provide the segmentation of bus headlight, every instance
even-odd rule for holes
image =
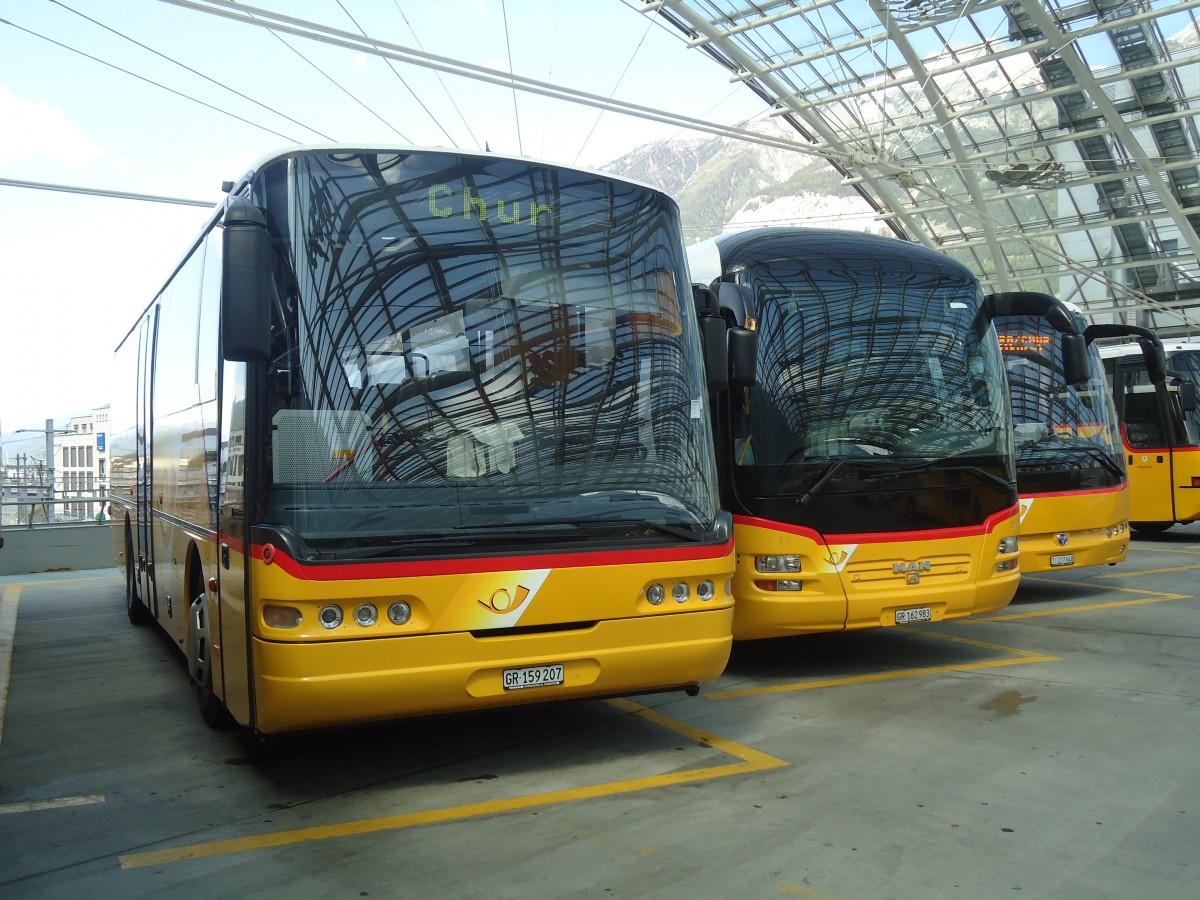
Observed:
[[[686,603],[690,596],[690,586],[685,582],[681,582],[674,585],[672,591],[673,599],[678,603]]]
[[[395,625],[405,625],[411,618],[411,607],[406,601],[397,601],[390,604],[387,611],[388,618],[391,623]]]
[[[707,602],[713,599],[715,595],[715,586],[711,581],[705,580],[700,582],[697,588],[697,597],[703,602]]]
[[[338,605],[328,605],[321,608],[318,615],[318,620],[323,627],[331,630],[336,628],[343,622],[343,611]]]
[[[1018,538],[1015,536],[1009,536],[1001,539],[998,546],[998,554],[1009,554],[1018,552]]]
[[[361,603],[355,607],[354,614],[354,619],[355,623],[362,627],[370,627],[376,623],[378,616],[377,608],[371,603]]]
[[[301,624],[302,614],[298,608],[268,604],[263,607],[263,619],[265,624],[270,627],[287,629],[296,628]]]
[[[646,595],[648,602],[652,605],[660,605],[665,598],[665,590],[661,584],[654,583],[647,588]]]
[[[758,573],[788,573],[801,571],[801,559],[799,555],[768,555],[768,556],[755,556],[755,568]]]

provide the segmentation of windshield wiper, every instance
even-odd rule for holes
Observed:
[[[872,479],[903,475],[914,474],[926,471],[933,472],[944,472],[959,471],[971,474],[982,480],[990,482],[1003,487],[1005,491],[1013,489],[1013,484],[998,476],[994,475],[977,465],[967,463],[951,464],[956,457],[944,457],[940,459],[929,460],[904,468],[861,473],[860,477],[864,479]]]
[[[805,492],[795,498],[796,505],[802,507],[806,505],[845,464],[847,457],[842,456],[834,459],[828,464],[817,478],[810,484]]]
[[[629,529],[642,529],[694,542],[702,541],[705,533],[683,526],[637,519],[615,518],[582,518],[523,522],[519,526],[509,523],[469,526],[454,526],[442,534],[426,534],[407,536],[388,536],[371,545],[358,548],[332,551],[335,556],[353,558],[368,558],[385,556],[403,551],[417,549],[459,549],[487,544],[517,544],[528,545],[540,542],[554,542],[596,535],[588,534],[595,527],[617,526]]]
[[[1100,448],[1092,446],[1074,446],[1061,448],[1064,450],[1072,452],[1084,453],[1101,464],[1101,466],[1117,477],[1124,478],[1126,474],[1122,467]]]
[[[536,529],[541,526],[571,526],[578,529],[585,529],[592,525],[605,526],[622,526],[630,528],[645,528],[663,534],[693,541],[703,540],[704,530],[698,531],[683,525],[677,525],[640,519],[609,517],[593,517],[589,516],[576,519],[534,520],[527,523],[531,531],[536,536]],[[495,526],[506,528],[510,526]]]

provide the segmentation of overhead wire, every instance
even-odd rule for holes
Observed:
[[[438,81],[468,134],[477,149],[481,149],[479,141],[443,79],[441,72],[434,71],[434,75]],[[419,49],[424,53],[424,48],[414,27],[401,7],[398,0],[393,0],[395,7],[411,33],[414,41]],[[452,143],[456,143],[452,138]]]
[[[447,130],[443,127],[439,119],[428,107],[395,68],[391,60],[385,58],[384,61],[405,89],[409,92],[412,97],[426,113],[437,127],[453,145],[454,140]],[[342,0],[336,0],[339,6],[363,36],[367,36],[366,32],[354,17],[346,8]]]
[[[501,8],[503,20],[509,73],[515,75],[513,64],[510,33],[508,25],[506,0],[501,0]],[[512,94],[514,113],[514,118],[517,136],[519,154],[524,155],[522,135],[516,86],[514,82],[512,89]]]
[[[610,100],[616,93],[642,47],[653,25],[653,21],[651,18],[647,23],[646,28],[609,93]],[[603,109],[599,109],[590,129],[585,136],[571,163],[576,164],[598,126],[606,111]]]
[[[113,28],[67,5],[59,0],[50,0],[50,2],[123,39],[223,89],[261,108],[327,140],[334,140],[316,128],[306,124],[211,77]]]
[[[357,96],[342,85],[314,62],[307,57],[298,49],[286,41],[275,29],[265,24],[266,30],[302,60],[359,106],[388,128],[405,142],[410,142],[410,139]]]
[[[293,143],[302,143],[301,141],[248,119],[163,84],[48,37],[30,29],[12,22],[8,19],[0,18],[0,22],[23,32],[100,64],[106,66],[192,102]]]

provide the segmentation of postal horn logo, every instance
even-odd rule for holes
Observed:
[[[509,612],[523,605],[530,595],[530,588],[517,584],[514,591],[510,593],[507,588],[497,588],[486,600],[480,598],[477,602],[486,609],[501,614]]]

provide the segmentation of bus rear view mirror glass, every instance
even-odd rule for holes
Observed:
[[[273,252],[263,213],[243,197],[231,197],[224,217],[221,322],[222,355],[227,360],[248,362],[269,360],[271,347],[270,318],[274,288],[273,275]]]
[[[1078,385],[1086,383],[1089,377],[1089,364],[1087,344],[1086,338],[1082,334],[1072,333],[1062,333],[1063,379],[1068,385]]]
[[[1198,405],[1197,388],[1196,383],[1189,380],[1184,380],[1179,387],[1178,392],[1180,407],[1183,412],[1192,412],[1196,410]]]
[[[753,386],[757,380],[756,367],[757,345],[758,337],[757,332],[745,328],[735,327],[728,331],[728,349],[729,383],[735,387],[746,387]]]

